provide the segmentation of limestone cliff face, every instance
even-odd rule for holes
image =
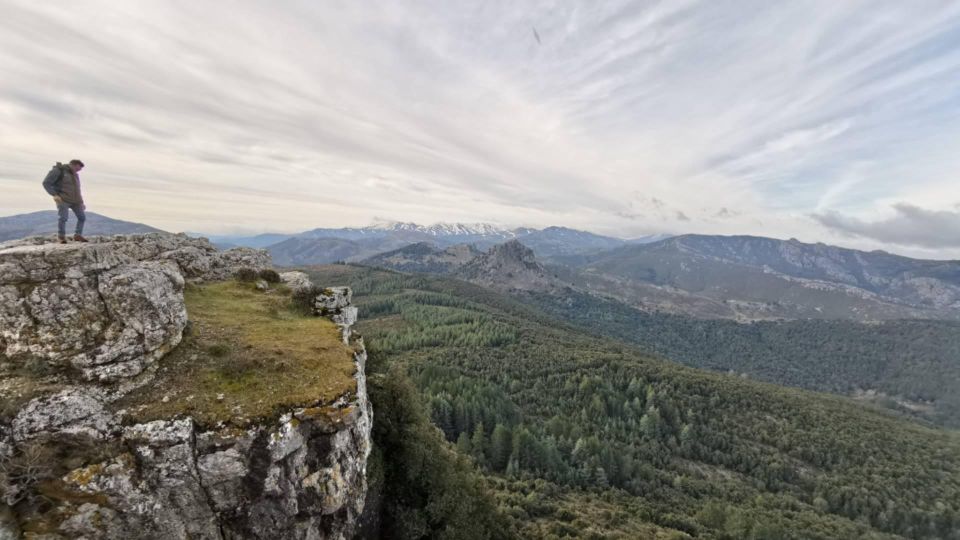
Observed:
[[[265,252],[246,249],[217,252],[208,242],[179,235],[153,234],[103,238],[89,244],[58,245],[31,239],[0,245],[0,392],[4,404],[0,424],[0,538],[18,538],[28,530],[33,538],[210,538],[351,538],[364,503],[372,417],[364,373],[366,354],[361,337],[351,336],[350,327],[356,319],[348,288],[323,289],[316,303],[337,324],[354,355],[356,387],[334,401],[305,403],[244,424],[204,426],[187,413],[137,424],[114,404],[153,379],[166,354],[180,343],[188,318],[183,295],[185,282],[224,279],[239,267],[266,268],[271,264]]]

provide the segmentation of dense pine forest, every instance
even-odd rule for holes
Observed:
[[[376,411],[374,477],[381,483],[383,528],[397,538],[479,538],[503,535],[530,538],[960,538],[960,438],[955,431],[929,428],[843,397],[787,388],[724,374],[705,372],[654,359],[635,346],[607,337],[597,337],[508,297],[455,280],[399,274],[343,265],[313,268],[314,281],[352,285],[371,359],[371,387]]]
[[[767,382],[847,395],[859,392],[877,403],[921,419],[956,428],[960,425],[960,322],[938,320],[895,320],[869,324],[840,320],[761,321],[744,324],[728,320],[700,319],[662,313],[648,313],[618,302],[570,290],[562,296],[525,292],[522,298],[558,318],[599,333],[637,344],[641,349],[693,367],[741,373]]]

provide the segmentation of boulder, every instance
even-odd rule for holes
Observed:
[[[187,318],[182,296],[184,281],[176,265],[166,261],[137,261],[111,246],[74,244],[68,245],[51,244],[0,249],[0,267],[7,271],[0,272],[0,353],[13,360],[37,359],[58,370],[75,370],[87,380],[111,381],[134,376],[180,341]]]
[[[207,240],[162,233],[147,234],[94,237],[90,243],[57,244],[44,237],[36,237],[0,244],[0,353],[15,361],[40,360],[56,370],[72,370],[88,381],[113,382],[137,376],[157,359],[179,343],[187,320],[183,299],[185,281],[227,279],[240,267],[261,269],[270,267],[270,257],[265,251],[240,248],[220,253]]]
[[[314,285],[306,273],[299,271],[290,271],[288,272],[284,272],[279,274],[281,281],[294,291],[308,289]]]
[[[330,287],[322,290],[316,297],[314,303],[315,307],[314,311],[318,314],[324,315],[335,312],[351,304],[352,298],[352,290],[348,287]]]

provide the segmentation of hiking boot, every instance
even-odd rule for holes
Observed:
[[[75,241],[82,242],[88,242],[88,240],[81,235],[80,234],[75,234],[73,237],[74,242]]]
[[[67,242],[65,236],[58,236],[58,242],[61,244],[66,244]]]

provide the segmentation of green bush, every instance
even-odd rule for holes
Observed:
[[[251,268],[246,267],[235,270],[234,277],[237,281],[244,282],[251,282],[255,281],[258,277],[257,271]]]
[[[269,283],[279,283],[281,280],[279,273],[272,269],[263,269],[258,272],[259,278]]]
[[[295,289],[291,295],[291,303],[295,310],[304,314],[312,314],[314,309],[316,297],[324,290],[316,285],[308,287]]]

